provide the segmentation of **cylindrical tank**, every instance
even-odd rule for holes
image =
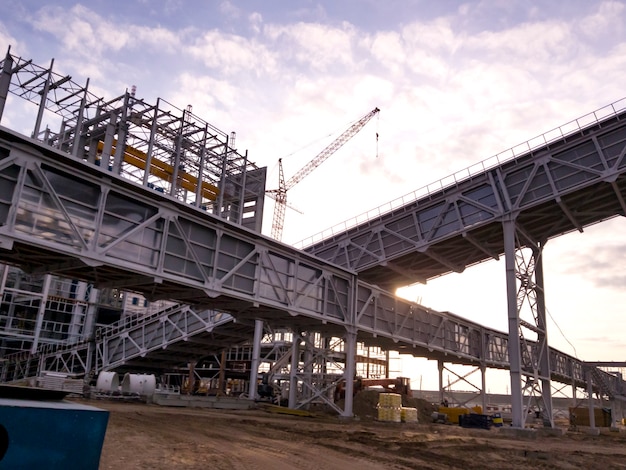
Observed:
[[[122,383],[122,393],[127,394],[136,394],[144,396],[149,396],[153,395],[156,388],[156,377],[152,374],[137,374],[125,373]]]
[[[103,371],[99,373],[96,385],[96,390],[103,392],[117,392],[119,388],[119,377],[116,372],[108,371]]]

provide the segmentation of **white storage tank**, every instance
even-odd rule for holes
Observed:
[[[154,394],[156,387],[156,379],[154,374],[137,374],[125,373],[122,383],[122,394],[137,394],[143,396],[151,396]]]
[[[107,393],[113,392],[117,392],[119,389],[119,377],[116,372],[108,371],[103,371],[99,373],[96,385],[96,390]]]

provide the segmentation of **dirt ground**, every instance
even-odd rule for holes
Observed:
[[[602,469],[626,468],[626,432],[603,430],[599,436],[592,436],[584,429],[570,430],[563,436],[544,436],[539,432],[532,432],[522,438],[509,437],[501,428],[481,429],[466,429],[456,425],[433,424],[428,418],[430,411],[429,404],[419,404],[420,423],[381,422],[376,420],[377,412],[370,399],[355,400],[355,419],[347,420],[320,411],[309,417],[285,415],[260,409],[246,410],[224,410],[189,408],[173,408],[135,402],[115,402],[103,400],[88,400],[88,404],[111,411],[101,457],[100,469],[207,469],[218,470],[241,469],[257,470],[378,469],[483,469],[487,468],[520,469]]]

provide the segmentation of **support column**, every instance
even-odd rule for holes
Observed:
[[[617,397],[613,397],[611,401],[611,418],[612,420],[611,427],[615,428],[618,424],[622,424],[624,416],[624,404],[623,400],[617,399]],[[617,393],[621,396],[623,396],[623,378],[621,373],[617,371],[616,377],[616,381]]]
[[[482,407],[483,413],[486,413],[487,408],[487,404],[486,381],[486,368],[485,364],[480,366],[481,380],[481,389]]]
[[[43,319],[46,311],[46,307],[52,276],[48,274],[44,278],[41,298],[38,310],[36,323],[33,340],[31,347],[30,353],[35,354],[38,348],[39,340],[43,323]]]
[[[444,403],[444,391],[443,376],[444,364],[442,360],[438,360],[438,375],[439,397],[439,403],[442,404]]]
[[[572,378],[571,386],[572,388],[572,402],[571,407],[574,411],[573,417],[571,413],[569,417],[570,421],[570,424],[574,426],[578,425],[576,417],[577,413],[576,411],[577,405],[577,391],[576,380],[574,372],[574,368],[571,360],[569,365],[570,369],[570,374]]]
[[[508,325],[509,332],[508,343],[511,389],[512,421],[512,426],[518,428],[524,428],[522,386],[519,316],[517,301],[517,287],[515,267],[516,246],[515,239],[515,220],[505,220],[503,223],[503,230],[505,254],[506,283],[507,299]]]
[[[9,48],[5,57],[2,70],[0,73],[0,122],[2,122],[2,118],[3,112],[7,99],[11,81],[13,61]]]
[[[189,368],[188,381],[187,395],[193,395],[195,387],[195,363],[193,362],[189,362],[188,364]]]
[[[589,424],[591,430],[596,430],[595,423],[595,414],[593,396],[593,383],[591,369],[586,372],[587,387],[588,395]]]
[[[307,400],[312,397],[313,383],[313,374],[314,366],[313,362],[314,358],[313,350],[314,346],[312,337],[315,333],[309,332],[305,335],[304,348],[304,357],[303,361],[304,365],[303,370],[303,379],[308,386],[303,388],[303,399]]]
[[[128,123],[127,121],[129,113],[129,95],[127,91],[125,95],[121,114],[117,123],[117,140],[115,144],[115,149],[112,170],[117,175],[121,174],[122,170],[122,165],[124,161],[124,156],[126,148],[126,141],[128,130]],[[174,172],[173,178],[175,177],[176,169]]]
[[[299,335],[293,332],[292,349],[291,353],[290,376],[289,394],[288,403],[288,408],[296,408],[297,402],[297,393],[298,379],[297,375],[299,364],[299,359],[300,339]]]
[[[74,136],[72,146],[72,155],[80,159],[84,158],[83,157],[84,147],[84,141],[82,147],[80,142],[85,140],[82,134],[83,122],[85,107],[86,109],[88,90],[89,82],[89,78],[88,78],[84,89],[76,119],[76,126],[74,130]]]
[[[255,320],[255,328],[253,342],[252,356],[249,380],[249,388],[248,395],[251,400],[256,400],[258,392],[258,371],[260,364],[261,346],[262,336],[263,338],[264,325],[262,320]]]
[[[226,390],[226,385],[225,368],[227,357],[226,351],[224,349],[221,353],[220,364],[220,368],[218,378],[218,389],[220,394],[225,394]]]
[[[37,139],[39,138],[39,134],[46,105],[47,95],[50,89],[51,82],[52,76],[52,70],[54,63],[54,59],[51,59],[50,67],[47,71],[47,76],[45,84],[41,92],[41,98],[40,102],[37,116],[34,129],[32,134],[32,138]]]
[[[82,336],[81,332],[84,329],[88,304],[85,303],[87,290],[88,286],[85,282],[73,280],[70,287],[69,297],[76,301],[72,305],[71,319],[69,324],[67,341],[72,344],[78,342]]]
[[[111,156],[117,130],[117,122],[118,118],[117,113],[111,111],[109,121],[105,127],[105,133],[103,146],[99,164],[103,169],[107,170],[112,169]],[[119,143],[119,145],[123,145],[123,143]]]
[[[95,328],[97,317],[97,304],[98,300],[99,292],[93,285],[88,285],[89,292],[86,298],[88,303],[86,311],[83,329],[81,339],[94,338],[95,334]]]
[[[543,410],[543,422],[544,426],[554,428],[554,423],[552,403],[551,377],[546,315],[544,282],[543,271],[543,260],[542,251],[543,243],[538,248],[533,250],[533,255],[535,259],[535,269],[534,273],[537,316],[537,327],[538,366],[539,377],[541,381],[541,390],[544,409]]]
[[[356,331],[352,331],[348,330],[344,336],[345,344],[345,355],[346,355],[344,372],[345,386],[345,397],[344,408],[342,416],[346,418],[353,418],[353,412],[354,382],[356,371],[356,352],[357,336]]]

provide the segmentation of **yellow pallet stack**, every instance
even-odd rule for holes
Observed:
[[[390,393],[379,393],[379,400],[377,408],[378,410],[378,421],[397,422],[401,422],[402,412],[402,400],[400,394]]]
[[[401,421],[409,423],[410,422],[418,422],[418,415],[417,410],[416,408],[408,407],[402,407],[401,410]]]

